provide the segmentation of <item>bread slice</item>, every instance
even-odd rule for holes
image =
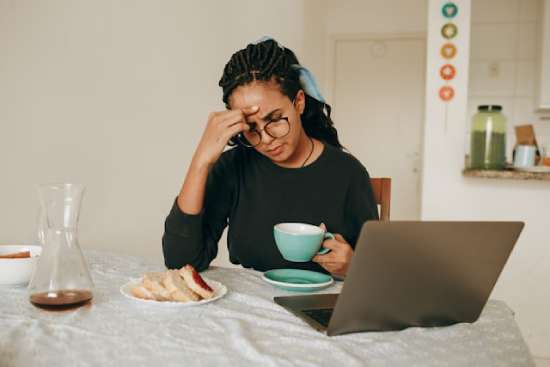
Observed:
[[[152,291],[154,286],[155,286],[155,283],[160,284],[161,284],[165,276],[165,272],[148,272],[144,274],[142,282],[144,287],[151,291]]]
[[[153,294],[147,289],[144,286],[140,285],[136,285],[138,286],[134,286],[131,290],[132,295],[139,298],[144,299],[154,300],[155,298]]]
[[[184,278],[185,282],[190,289],[205,299],[209,299],[213,297],[214,293],[213,289],[209,286],[195,269],[190,265],[186,265],[179,270],[180,275]]]
[[[172,300],[170,293],[162,284],[164,279],[166,275],[165,272],[150,272],[144,274],[143,281],[143,287],[150,291],[153,295],[155,300],[162,301],[168,301]]]
[[[19,258],[27,258],[31,257],[31,255],[30,251],[23,251],[21,252],[4,254],[0,255],[0,259]]]
[[[190,289],[182,278],[177,270],[168,270],[164,279],[163,282],[164,287],[169,291],[171,296],[174,301],[186,302],[191,301],[198,301],[202,298]]]

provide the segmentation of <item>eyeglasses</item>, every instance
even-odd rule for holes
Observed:
[[[254,147],[260,144],[262,139],[261,131],[265,131],[267,135],[273,138],[281,138],[287,135],[290,130],[290,126],[288,117],[279,117],[270,121],[261,129],[257,129],[252,125],[250,130],[244,131],[237,136],[238,142],[247,147]]]

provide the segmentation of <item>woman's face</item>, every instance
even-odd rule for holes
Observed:
[[[259,106],[259,111],[253,115],[249,116],[247,120],[251,127],[261,132],[261,142],[253,148],[270,159],[274,162],[282,164],[293,164],[298,158],[296,154],[298,146],[303,142],[305,137],[300,118],[305,106],[305,97],[302,90],[299,91],[293,103],[289,98],[282,93],[279,86],[274,82],[260,82],[256,81],[246,85],[237,87],[232,93],[228,100],[231,109],[242,109],[246,107]],[[270,136],[263,130],[266,124],[271,121],[280,119],[282,117],[288,118],[290,129],[286,136],[278,138],[274,138]]]

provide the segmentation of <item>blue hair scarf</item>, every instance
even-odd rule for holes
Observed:
[[[326,104],[326,100],[322,95],[320,90],[312,73],[305,67],[299,64],[294,64],[290,66],[299,72],[299,78],[300,84],[305,93],[318,101],[323,104]],[[259,39],[252,44],[257,44],[265,41],[270,40],[274,41],[281,49],[285,49],[276,40],[268,36],[264,36]]]

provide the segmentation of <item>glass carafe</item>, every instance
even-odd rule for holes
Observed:
[[[76,184],[47,184],[39,186],[39,192],[43,229],[39,228],[44,234],[44,246],[28,288],[30,296],[30,300],[34,305],[47,308],[67,308],[80,306],[91,300],[93,295],[93,282],[78,242],[78,233],[77,229],[81,202],[85,186]]]

